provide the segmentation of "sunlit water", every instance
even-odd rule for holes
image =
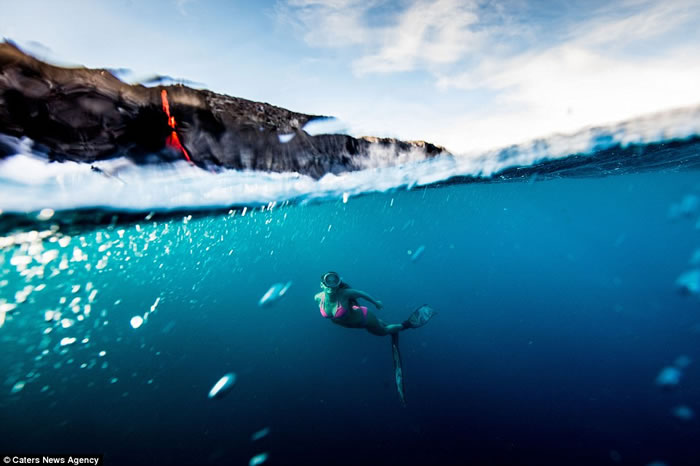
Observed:
[[[0,303],[7,317],[0,331],[2,452],[104,453],[107,464],[248,464],[255,455],[266,464],[643,464],[658,461],[674,465],[700,463],[700,371],[700,302],[691,285],[682,294],[677,279],[697,267],[699,172],[685,167],[697,165],[697,143],[667,153],[681,162],[636,170],[634,161],[620,159],[623,176],[600,170],[602,176],[549,176],[424,186],[344,197],[340,188],[319,202],[239,207],[198,215],[150,215],[96,224],[58,222],[60,212],[7,224],[0,245]],[[384,301],[379,316],[390,322],[403,321],[414,307],[427,302],[440,313],[425,327],[400,334],[408,405],[402,408],[394,386],[389,339],[337,326],[322,318],[313,300],[322,272],[336,269],[348,283]],[[262,308],[258,303],[273,283],[292,283],[279,300]],[[236,380],[224,397],[209,398],[213,384],[230,372]],[[671,366],[681,378],[665,387],[656,378]]]

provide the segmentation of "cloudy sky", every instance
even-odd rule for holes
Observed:
[[[160,73],[200,83],[215,91],[270,103],[301,112],[337,116],[346,123],[352,134],[424,139],[459,153],[504,146],[555,133],[572,132],[588,126],[610,123],[661,110],[700,104],[700,3],[696,0],[649,1],[645,0],[508,0],[491,2],[468,0],[224,0],[88,0],[34,1],[0,0],[0,35],[55,63],[130,69],[134,79]]]

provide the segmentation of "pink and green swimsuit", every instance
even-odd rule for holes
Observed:
[[[338,303],[336,311],[334,315],[331,313],[325,311],[325,293],[321,297],[320,307],[319,305],[321,315],[325,318],[330,318],[334,320],[340,319],[347,314],[347,310],[339,303]],[[354,310],[361,310],[363,314],[364,318],[365,325],[367,321],[367,316],[368,308],[365,306],[353,305],[352,308]]]

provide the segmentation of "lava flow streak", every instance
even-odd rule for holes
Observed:
[[[166,144],[170,147],[180,150],[184,155],[187,161],[192,163],[192,161],[188,153],[180,141],[176,131],[176,124],[174,116],[171,116],[167,94],[167,92],[164,88],[161,92],[162,106],[163,110],[166,114],[168,118],[168,125],[171,127],[172,131],[166,140]]]

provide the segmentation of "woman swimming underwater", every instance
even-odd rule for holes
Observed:
[[[417,328],[426,324],[436,313],[433,309],[426,305],[422,305],[413,312],[405,322],[398,324],[387,324],[377,317],[364,306],[360,306],[357,300],[361,298],[371,303],[378,309],[383,308],[382,303],[366,293],[352,288],[340,278],[336,272],[326,272],[321,279],[321,287],[323,291],[315,295],[322,317],[330,319],[333,323],[350,328],[365,328],[369,333],[379,336],[391,335],[392,353],[395,382],[401,402],[405,407],[406,401],[403,372],[399,344],[399,332],[411,328]]]
[[[383,307],[382,302],[359,290],[354,289],[344,282],[336,272],[327,272],[321,278],[321,287],[323,291],[315,295],[322,317],[330,319],[334,323],[349,328],[364,328],[373,335],[384,336],[397,333],[410,328],[416,328],[426,324],[436,312],[428,306],[424,305],[415,310],[407,320],[399,324],[388,324],[378,318],[364,306],[360,306],[357,300],[361,298],[371,303],[379,310]]]

